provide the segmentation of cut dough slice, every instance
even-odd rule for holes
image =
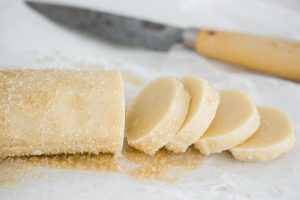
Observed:
[[[125,135],[129,145],[148,154],[153,155],[158,150],[169,142],[175,135],[181,126],[187,114],[189,105],[190,96],[181,82],[174,78],[168,77],[161,77],[150,82],[138,96],[133,103],[128,112],[126,123],[126,130]]]
[[[72,153],[81,153],[86,152],[95,154],[102,152],[120,154],[122,149],[124,135],[125,119],[125,108],[123,84],[122,78],[120,73],[116,71],[90,70],[86,71],[70,70],[9,70],[0,72],[0,157],[13,156],[45,154]]]
[[[248,138],[256,131],[258,127],[260,122],[259,115],[255,106],[251,101],[246,94],[238,90],[231,89],[229,90],[224,90],[220,92],[220,103],[215,117],[213,121],[210,126],[201,138],[195,143],[195,147],[200,150],[200,152],[206,155],[213,153],[218,153],[232,148],[243,142]]]
[[[182,77],[181,81],[186,89],[190,92],[191,97],[188,114],[184,122],[179,131],[173,139],[166,146],[166,148],[176,153],[179,152],[185,152],[188,147],[192,144],[196,142],[203,134],[206,130],[215,116],[216,111],[219,103],[219,94],[211,86],[207,81],[198,78],[193,76],[187,76],[183,78]]]
[[[275,159],[288,152],[294,147],[295,141],[294,129],[291,122],[288,117],[285,113],[277,109],[268,107],[259,107],[258,111],[261,117],[261,122],[259,127],[257,131],[247,140],[245,142],[230,150],[233,156],[237,159],[243,161],[267,161]]]

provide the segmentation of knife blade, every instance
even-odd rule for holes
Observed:
[[[84,8],[41,2],[29,1],[25,1],[27,5],[34,9],[53,21],[64,26],[110,40],[119,43],[147,48],[154,50],[165,51],[169,50],[174,44],[180,42],[185,46],[192,49],[205,56],[237,65],[249,69],[258,71],[280,77],[297,81],[300,81],[300,42],[266,37],[234,32],[223,31],[201,28],[202,29],[193,28],[183,29],[172,26],[150,21]]]
[[[26,1],[27,4],[34,9],[55,22],[76,30],[105,38],[115,42],[125,44],[143,47],[155,50],[165,51],[171,48],[176,43],[181,41],[183,29],[178,28],[145,20],[140,20],[130,17],[124,17],[117,15],[99,11],[89,10],[91,9],[80,8],[64,5],[60,5],[30,1]]]

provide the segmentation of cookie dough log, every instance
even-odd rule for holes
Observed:
[[[259,115],[255,106],[244,92],[238,90],[230,89],[228,90],[224,90],[220,92],[220,103],[218,107],[216,115],[214,119],[209,127],[202,137],[195,143],[195,147],[200,150],[200,152],[206,155],[213,153],[218,153],[232,148],[240,144],[250,137],[257,129],[260,123],[260,119]]]
[[[293,147],[295,143],[295,138],[294,129],[292,123],[288,117],[285,113],[277,109],[269,107],[259,107],[258,111],[261,117],[261,122],[259,127],[257,131],[247,140],[243,143],[232,149],[230,151],[235,158],[242,161],[266,161],[273,160],[277,158],[290,151]]]
[[[198,78],[194,76],[187,76],[180,79],[186,89],[188,90],[191,96],[188,114],[183,124],[180,129],[176,134],[176,135],[166,146],[166,148],[176,153],[181,152],[185,152],[188,147],[192,144],[196,142],[201,137],[208,127],[212,121],[215,116],[217,108],[219,104],[219,94],[212,87],[207,81]]]
[[[124,94],[122,78],[120,73],[116,71],[107,71],[93,70],[89,71],[55,70],[50,69],[48,70],[18,70],[0,71],[0,157],[28,155],[53,154],[62,153],[81,153],[85,152],[92,153],[106,152],[118,154],[121,152],[123,143],[125,118]]]
[[[181,126],[187,114],[189,105],[190,96],[180,81],[171,77],[159,77],[148,84],[136,98],[129,109],[126,121],[126,129],[125,136],[129,145],[150,155],[154,155],[159,149],[167,144],[175,135]]]

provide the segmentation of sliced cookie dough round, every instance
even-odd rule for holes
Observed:
[[[259,127],[257,131],[247,140],[243,143],[231,149],[230,151],[235,158],[242,161],[266,161],[273,160],[290,151],[293,147],[295,143],[295,139],[294,130],[292,123],[288,117],[285,113],[277,109],[269,107],[259,107],[258,111],[261,117],[261,122]]]
[[[141,92],[134,101],[132,105],[129,109],[126,121],[126,129],[125,136],[129,145],[150,155],[154,155],[154,153],[169,142],[175,135],[183,123],[188,111],[189,106],[190,96],[180,81],[171,77],[159,77],[148,84]]]
[[[206,155],[213,153],[218,153],[232,148],[242,143],[252,135],[257,129],[260,123],[260,118],[256,108],[254,104],[245,93],[238,90],[232,89],[227,90],[220,91],[220,103],[218,107],[216,115],[214,119],[209,127],[202,137],[195,143],[195,147],[200,150],[200,152]]]
[[[187,89],[191,96],[188,113],[186,118],[183,124],[180,129],[172,140],[166,146],[167,149],[172,151],[176,153],[179,152],[185,152],[188,147],[199,139],[207,129],[210,124],[215,116],[216,112],[219,102],[219,94],[212,87],[207,81],[198,78],[194,76],[186,76],[181,79],[181,81],[186,89]]]

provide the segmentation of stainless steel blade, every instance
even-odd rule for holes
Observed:
[[[28,5],[52,20],[67,27],[98,36],[120,43],[143,47],[151,49],[164,51],[169,49],[173,44],[179,42],[182,38],[182,29],[158,23],[151,22],[146,20],[141,20],[130,17],[125,17],[113,14],[83,8],[39,2],[29,1],[25,1]]]

